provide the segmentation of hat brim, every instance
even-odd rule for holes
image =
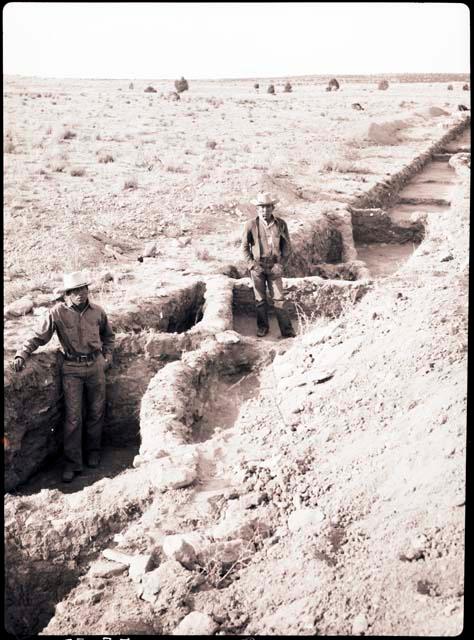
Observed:
[[[91,282],[85,282],[81,284],[77,284],[72,287],[65,288],[64,285],[63,285],[61,289],[63,292],[70,291],[74,291],[74,290],[82,287],[91,285],[93,283]]]
[[[260,202],[256,200],[251,200],[250,203],[256,206],[274,205],[280,202],[278,201],[280,200],[274,200],[270,202]]]

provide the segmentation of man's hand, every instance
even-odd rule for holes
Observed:
[[[263,269],[261,265],[257,262],[254,262],[254,263],[251,269],[256,275],[260,275],[263,273]]]
[[[111,368],[112,364],[112,356],[108,355],[104,356],[104,370],[106,371]]]
[[[25,365],[25,361],[23,357],[18,356],[14,358],[13,366],[14,370],[14,371],[18,372],[22,370]]]
[[[272,273],[274,276],[281,277],[283,274],[283,268],[281,264],[277,263],[276,262],[272,268]]]

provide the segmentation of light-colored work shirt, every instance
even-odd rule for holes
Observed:
[[[262,257],[274,257],[280,260],[280,231],[274,219],[273,219],[268,223],[265,222],[263,218],[259,217],[259,222],[260,238],[262,249]]]
[[[105,312],[99,305],[89,302],[82,312],[68,302],[60,302],[41,318],[32,336],[26,341],[15,355],[25,359],[39,347],[48,343],[55,332],[65,353],[73,355],[80,354],[90,354],[101,349],[104,355],[111,354],[114,346],[115,336]]]

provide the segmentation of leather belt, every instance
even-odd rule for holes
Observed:
[[[74,354],[64,353],[64,356],[67,361],[71,361],[81,363],[88,362],[96,360],[102,351],[98,350],[89,354]]]

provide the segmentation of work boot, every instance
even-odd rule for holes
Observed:
[[[269,325],[267,307],[266,302],[261,302],[256,305],[257,325],[257,337],[262,337],[268,334],[269,330]]]
[[[87,466],[90,468],[96,468],[99,466],[100,462],[100,455],[98,451],[93,451],[88,454],[87,459]]]
[[[275,307],[275,313],[277,317],[278,322],[282,338],[295,337],[296,335],[292,325],[291,320],[288,313],[285,309]]]
[[[68,483],[72,481],[74,479],[75,473],[72,469],[64,469],[62,473],[62,482]]]

